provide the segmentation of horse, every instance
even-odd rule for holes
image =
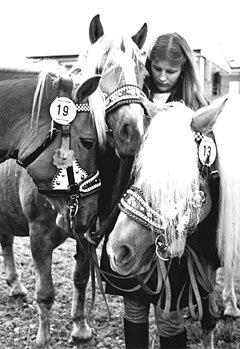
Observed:
[[[13,128],[9,141],[5,136],[4,156],[17,158],[18,166],[11,160],[2,164],[1,173],[4,179],[1,186],[1,194],[5,201],[1,211],[1,218],[4,230],[1,231],[1,240],[7,275],[7,281],[11,287],[11,294],[26,294],[26,289],[21,285],[15,265],[12,247],[14,235],[30,235],[31,247],[36,275],[36,290],[35,294],[39,312],[39,327],[36,341],[38,346],[47,345],[50,340],[50,324],[49,315],[54,299],[54,290],[51,273],[52,251],[68,237],[76,238],[77,242],[76,264],[74,272],[74,294],[72,308],[73,328],[71,339],[89,339],[92,335],[92,330],[86,322],[84,312],[84,296],[89,274],[89,262],[83,250],[84,245],[86,253],[86,242],[83,238],[83,233],[92,228],[98,213],[98,194],[101,184],[97,167],[97,157],[106,140],[105,125],[105,104],[101,94],[97,92],[99,75],[76,83],[67,71],[67,79],[62,72],[58,75],[51,73],[43,74],[31,70],[5,69],[0,82],[1,113],[6,119],[9,114],[9,124]]]
[[[106,101],[106,123],[108,127],[108,138],[113,144],[117,155],[122,158],[135,155],[139,147],[145,129],[145,125],[148,121],[146,117],[141,97],[144,95],[142,91],[145,76],[148,74],[143,60],[142,49],[146,39],[147,33],[147,25],[145,22],[139,31],[130,37],[127,35],[109,34],[105,34],[99,15],[97,15],[90,21],[89,32],[89,37],[91,44],[83,58],[81,56],[77,64],[81,69],[83,76],[90,74],[101,74],[99,85],[100,90],[104,93]],[[83,68],[81,66],[83,61]]]
[[[88,77],[89,74],[101,74],[101,78],[99,84],[99,88],[105,96],[106,108],[106,121],[108,140],[106,151],[99,159],[99,169],[102,182],[102,187],[100,192],[99,207],[99,216],[101,224],[106,221],[122,194],[127,184],[131,169],[133,157],[138,150],[145,128],[149,121],[142,103],[142,96],[146,97],[142,91],[144,81],[147,71],[143,62],[143,58],[141,50],[145,42],[147,34],[147,27],[146,23],[142,26],[138,32],[131,36],[125,35],[119,35],[105,34],[99,15],[96,15],[91,21],[89,27],[89,37],[91,45],[83,55],[79,57],[77,64],[73,67],[72,72],[77,74],[79,70],[84,77]],[[103,235],[99,234],[92,235],[85,236],[92,242],[101,239]]]
[[[23,150],[28,149],[25,153],[18,144],[12,146],[7,144],[5,148],[9,150],[3,154],[7,157],[18,157],[18,163],[22,163],[26,167],[29,174],[34,180],[35,183],[37,183],[41,194],[46,195],[54,205],[54,206],[60,214],[58,214],[57,219],[57,224],[59,228],[54,227],[53,232],[49,231],[49,236],[54,233],[55,230],[61,228],[65,231],[69,231],[69,227],[72,222],[72,214],[76,220],[77,218],[80,223],[76,223],[76,228],[80,224],[85,226],[80,229],[78,227],[78,231],[82,232],[87,230],[87,227],[92,226],[92,222],[94,221],[95,217],[96,210],[94,210],[97,199],[92,206],[91,214],[92,219],[85,219],[89,224],[83,224],[82,218],[79,218],[79,215],[82,210],[81,206],[79,207],[75,200],[75,194],[67,199],[63,194],[61,197],[61,190],[56,188],[62,185],[60,179],[63,171],[53,174],[53,171],[49,174],[49,171],[46,174],[45,171],[39,171],[39,169],[43,168],[43,164],[46,168],[45,158],[42,156],[47,154],[40,153],[38,157],[34,158],[34,161],[29,164],[29,156],[32,161],[30,154],[31,148],[27,146],[29,145],[28,139],[25,139],[26,145]],[[53,102],[55,95],[53,98],[48,94],[51,92],[55,92],[59,94],[60,89],[60,97],[64,96],[65,97],[72,97],[71,88],[71,84],[68,78],[65,82],[65,80],[61,79],[61,83],[58,84],[57,77],[48,75],[42,79],[40,84],[37,85],[38,72],[33,71],[29,72],[25,70],[19,71],[21,70],[13,71],[8,70],[2,73],[1,76],[3,81],[3,90],[6,85],[11,84],[14,86],[17,85],[16,90],[16,95],[21,88],[23,96],[25,91],[29,86],[31,82],[32,86],[31,91],[34,91],[33,86],[35,89],[35,82],[39,92],[35,98],[32,94],[32,100],[41,99],[41,113],[37,112],[37,116],[36,120],[30,118],[31,115],[29,111],[28,116],[25,120],[25,114],[20,116],[24,117],[21,125],[25,126],[27,129],[31,130],[27,121],[31,121],[32,124],[37,126],[40,130],[44,135],[44,131],[43,127],[47,128],[51,126],[50,124],[48,125],[49,118],[44,119],[44,113],[49,115],[49,109]],[[110,91],[113,87],[112,93],[116,87],[121,87],[124,83],[127,76],[131,74],[131,80],[127,79],[128,83],[136,83],[135,71],[135,62],[130,54],[123,54],[124,46],[123,45],[120,51],[119,42],[116,46],[112,44],[116,41],[115,40],[110,42],[113,46],[113,50],[110,45],[102,54],[103,61],[102,65],[104,65],[106,58],[110,56],[109,53],[113,54],[111,59],[107,60],[108,66],[108,69],[103,68],[104,72],[101,77],[101,81],[104,81],[104,92]],[[130,115],[134,120],[136,125],[136,118],[140,110],[143,116],[142,108],[140,109],[139,105],[137,105],[139,99],[138,90],[134,97],[130,92],[132,91],[126,91],[130,96],[131,100],[131,104],[134,103],[134,106],[123,106],[116,112],[116,116],[120,114],[120,109],[125,110],[125,114],[121,113],[121,118]],[[36,288],[37,300],[39,294],[39,303],[40,313],[46,314],[48,320],[48,312],[51,307],[53,299],[53,290],[52,285],[49,289],[49,293],[51,302],[48,308],[46,309],[45,299],[43,293],[41,289],[41,278],[44,277],[44,272],[43,275],[37,276],[37,284]],[[81,312],[77,306],[75,305],[73,317],[75,329],[72,334],[72,338],[75,337],[83,337],[85,339],[90,337],[90,332],[89,328],[85,331],[89,334],[85,335],[81,334],[79,328],[79,323],[78,319],[80,318],[80,326],[82,321],[82,317]],[[37,338],[37,342],[39,346],[49,341],[49,327],[48,325],[40,325],[43,320],[43,316],[40,316],[40,324],[38,333]],[[93,20],[90,26],[90,36],[92,40],[92,43],[98,41],[97,35],[99,26],[95,26],[96,22],[97,21]],[[141,46],[145,39],[145,33],[143,36],[143,31],[146,32],[146,26],[144,26],[142,30],[137,34],[133,37],[135,41],[139,43],[139,46]],[[50,158],[54,157],[54,165],[59,165],[59,162],[66,162],[70,159],[64,160],[61,152],[56,153],[52,154],[51,154]],[[88,150],[95,146],[97,143],[92,141],[91,136],[89,139],[85,138],[84,140],[86,147]],[[84,62],[84,67],[81,66],[81,81],[84,80],[83,72],[87,71],[87,79],[89,76],[89,72],[90,72]],[[131,49],[135,56],[139,59],[137,47],[131,39]],[[85,183],[87,183],[86,188],[86,192],[89,188],[88,187],[92,182],[90,178],[81,173],[81,176],[87,177]],[[75,274],[75,279],[74,277],[75,284],[84,284],[84,280],[80,281],[76,271]],[[119,146],[119,150],[116,152],[126,154],[128,155],[129,151],[121,150],[121,147],[124,147],[124,141]],[[49,268],[52,262],[48,262],[48,269],[45,270],[45,272],[48,276],[48,281],[51,280],[50,275],[51,274]],[[75,85],[78,86],[78,81],[79,73],[76,77],[71,71],[71,77],[74,77]],[[54,244],[49,244],[48,250],[49,252],[49,256],[51,256],[52,250],[56,245]],[[34,230],[30,229],[29,232],[31,237],[31,241],[35,239],[35,234]],[[112,66],[114,61],[114,68],[116,67],[116,73],[113,75],[113,74],[112,67],[110,70],[108,65]],[[60,103],[56,106],[63,109],[63,114],[64,114],[66,106],[59,106]],[[37,262],[35,262],[37,270],[36,272],[38,273],[41,264],[37,265]],[[116,132],[120,129],[117,124],[116,127],[114,125],[114,132]],[[44,97],[44,91],[47,95],[47,102],[45,106],[45,98],[41,98]],[[99,63],[97,63],[98,68],[94,67],[94,71],[98,70],[99,73],[100,71]],[[20,138],[24,133],[19,127],[16,129],[20,131]],[[35,201],[34,196],[35,198],[36,193],[31,194],[33,203]],[[86,62],[94,62],[88,56]],[[111,105],[111,112],[108,108],[110,115],[113,115],[113,109]],[[130,43],[125,44],[123,40],[123,44],[127,47],[130,47]],[[107,162],[108,164],[112,164],[111,157]],[[73,297],[79,301],[80,296],[80,295]],[[26,90],[26,95],[30,95],[30,90]],[[47,148],[48,151],[51,151],[51,144]],[[75,215],[75,211],[79,208],[79,212]],[[124,71],[128,72],[124,75],[121,73]],[[92,156],[92,161],[94,161],[96,157]],[[43,224],[43,227],[40,226],[39,229],[45,229]],[[83,202],[82,206],[84,207],[87,205]],[[85,98],[85,95],[81,96],[80,92],[78,95]],[[26,79],[22,87],[23,79]],[[51,128],[50,138],[53,132]],[[68,187],[65,181],[65,189]],[[54,184],[54,190],[52,190],[52,184]],[[96,18],[98,23],[100,23],[97,16]],[[53,168],[55,166],[51,166],[48,161],[49,166]],[[29,220],[32,215],[27,216]],[[36,107],[33,107],[33,111],[35,111]],[[102,181],[107,184],[107,180]],[[83,200],[85,200],[85,196],[83,194]],[[104,154],[103,159],[107,158]],[[64,173],[66,179],[67,175],[68,174]],[[118,55],[114,56],[115,53],[118,53]],[[121,58],[121,61],[118,56],[119,54]],[[79,134],[84,131],[80,130]],[[116,62],[112,59],[116,58]],[[53,87],[57,88],[53,91]],[[21,146],[21,138],[19,142]],[[87,173],[91,173],[88,169]],[[97,181],[97,177],[93,178]],[[59,239],[59,243],[63,240]],[[96,55],[93,59],[96,60]],[[136,64],[139,64],[137,59]],[[128,63],[131,64],[128,68]],[[113,81],[113,76],[116,77]],[[7,106],[9,105],[10,101],[9,100]],[[84,324],[85,328],[88,325]],[[98,46],[96,43],[94,47]],[[42,126],[43,120],[45,122]],[[42,214],[44,217],[44,210]],[[33,249],[35,245],[33,242]],[[81,264],[80,261],[76,263]],[[43,139],[41,138],[38,143]],[[53,180],[51,179],[54,174]],[[73,123],[77,121],[75,119]],[[122,124],[120,128],[123,128]],[[46,152],[45,148],[43,152]],[[92,155],[94,153],[92,149]],[[67,210],[63,210],[67,207]],[[40,285],[37,285],[39,281]],[[47,179],[46,176],[48,175],[49,175]],[[43,331],[44,326],[46,327]],[[120,53],[122,53],[122,58]],[[111,125],[113,126],[113,121]],[[111,177],[113,181],[113,177],[111,176]],[[35,208],[33,206],[32,210]],[[38,258],[36,255],[36,260]],[[76,290],[78,287],[76,285]],[[119,61],[119,64],[116,63]],[[90,90],[93,91],[93,88]],[[91,161],[88,163],[91,164]],[[83,185],[80,187],[83,188]],[[86,212],[86,209],[83,210]],[[28,78],[30,82],[27,80]],[[43,262],[41,259],[41,263]],[[42,305],[44,308],[42,309]],[[77,159],[77,153],[76,156]],[[26,225],[26,219],[25,222]]]
[[[158,303],[157,308],[164,307],[164,316],[169,315],[170,305],[169,297],[174,296],[175,287],[180,282],[181,288],[177,287],[179,295],[175,305],[179,310],[181,297],[185,293],[183,284],[190,282],[197,304],[197,317],[192,303],[188,305],[193,318],[201,321],[203,331],[202,340],[202,348],[213,349],[213,334],[217,321],[217,317],[213,293],[216,271],[221,264],[226,274],[231,275],[239,259],[239,198],[240,188],[238,163],[232,161],[238,150],[238,117],[236,111],[239,107],[240,98],[227,95],[213,102],[208,106],[194,112],[180,103],[176,102],[168,105],[152,119],[142,145],[134,163],[133,178],[133,185],[126,191],[119,204],[120,214],[107,242],[107,250],[112,270],[125,277],[144,274],[154,266],[159,270],[158,291],[163,292],[165,287],[166,304]],[[184,258],[190,271],[193,259],[199,279],[186,271],[186,280],[179,279],[178,274],[173,272],[171,265],[174,261],[181,264]],[[200,303],[202,287],[205,291],[203,299]],[[158,159],[153,159],[153,154],[157,155]],[[171,290],[171,283],[175,284]],[[173,276],[178,279],[175,282]],[[199,281],[201,287],[197,286]]]

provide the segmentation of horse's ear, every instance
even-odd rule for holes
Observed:
[[[212,129],[219,115],[222,111],[227,100],[228,100],[229,96],[227,95],[213,101],[210,105],[201,108],[196,111],[192,119],[191,123],[191,127],[193,131],[198,132],[206,133]]]
[[[80,102],[85,102],[88,97],[95,92],[99,84],[100,78],[101,78],[100,74],[95,76],[88,79],[79,87],[78,88],[75,95],[77,101]]]
[[[89,30],[89,36],[91,44],[94,44],[98,39],[104,35],[104,32],[103,27],[101,23],[99,14],[95,16],[94,16],[91,21],[90,23]]]
[[[145,22],[144,24],[141,28],[136,34],[132,36],[132,39],[138,47],[139,49],[143,49],[142,48],[146,40],[148,29],[147,25]]]

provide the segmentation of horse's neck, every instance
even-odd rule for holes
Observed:
[[[13,78],[0,81],[0,121],[1,125],[0,132],[0,150],[10,153],[19,148],[20,142],[30,134],[36,133],[36,120],[33,126],[31,123],[32,110],[34,95],[38,80],[38,74],[25,75],[21,78]]]
[[[103,154],[102,160],[100,159],[99,165],[100,173],[102,181],[102,186],[100,194],[99,203],[99,214],[101,221],[106,220],[114,207],[120,199],[124,192],[128,183],[131,173],[133,158],[127,158],[123,160],[120,160],[112,149],[108,149],[108,153]],[[111,164],[111,166],[108,165]]]
[[[25,94],[24,89],[22,83],[18,83],[18,80],[12,79],[10,80],[5,80],[0,82],[0,120],[1,124],[0,133],[0,149],[9,150],[15,147],[17,139],[17,134],[25,131],[23,128],[27,122],[30,122],[31,112],[31,108],[32,94]]]
[[[18,70],[4,69],[0,69],[0,81],[9,80],[14,80],[26,78],[32,77],[35,78],[38,73],[34,72],[27,72],[29,71],[23,72],[19,72]]]

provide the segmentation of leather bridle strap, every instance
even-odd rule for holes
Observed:
[[[188,299],[188,303],[190,314],[193,320],[197,321],[201,321],[203,317],[203,309],[201,296],[199,290],[199,284],[204,291],[208,294],[213,291],[213,287],[208,279],[199,259],[193,249],[188,245],[186,245],[185,250],[187,261],[188,274],[189,278],[187,278],[178,297],[177,302],[177,310],[180,314],[180,302],[185,288],[188,280],[189,280]],[[195,298],[195,302],[194,303],[193,294]],[[196,305],[198,310],[196,313]]]
[[[135,286],[129,289],[125,289],[120,287],[116,285],[111,281],[110,282],[109,277],[111,277],[122,280],[127,280],[128,278],[132,278],[132,276],[127,277],[125,276],[121,276],[112,274],[102,270],[99,265],[96,253],[96,249],[92,247],[91,250],[91,255],[94,262],[95,268],[96,266],[96,275],[98,275],[97,279],[101,281],[101,275],[104,277],[109,284],[120,291],[130,293],[139,290],[142,286],[142,284],[146,284],[149,280],[153,274],[155,268],[150,269],[149,273],[141,280],[141,283],[139,283]],[[158,294],[159,292],[157,288],[155,291],[151,291],[153,295],[154,294]],[[139,280],[138,277],[137,280]]]
[[[111,213],[107,219],[102,225],[97,232],[87,232],[89,233],[85,234],[85,238],[92,244],[97,247],[101,240],[107,233],[112,231],[114,227],[118,216],[120,211],[120,210],[118,206],[116,204]]]
[[[38,158],[40,154],[44,152],[48,147],[51,143],[53,143],[56,137],[59,132],[59,129],[55,127],[49,131],[47,136],[46,138],[41,145],[28,156],[23,160],[21,161],[17,159],[17,163],[21,166],[25,168],[26,168]],[[18,157],[18,154],[17,155]]]

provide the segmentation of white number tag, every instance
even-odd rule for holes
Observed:
[[[200,143],[199,148],[199,158],[202,164],[205,165],[211,166],[214,162],[216,158],[216,153],[217,153],[215,144],[213,140],[209,137],[205,136],[204,137]]]
[[[77,112],[76,106],[74,102],[70,99],[66,97],[57,97],[52,103],[50,107],[50,114],[53,120],[58,123],[64,125],[66,125],[70,123],[75,119]]]

